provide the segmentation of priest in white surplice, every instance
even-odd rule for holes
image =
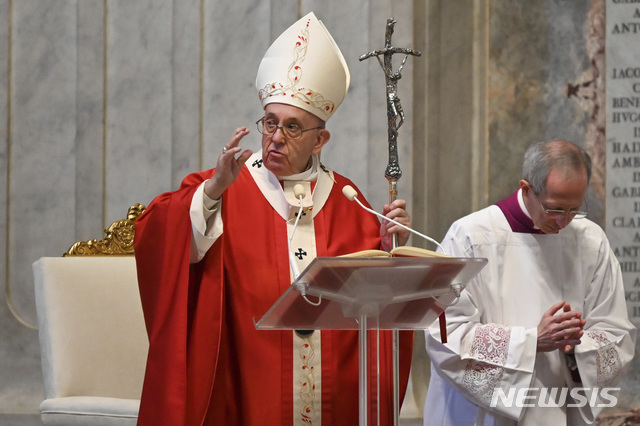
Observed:
[[[437,321],[426,333],[426,347],[432,363],[432,374],[425,406],[424,425],[577,425],[593,423],[602,405],[614,405],[617,399],[616,392],[608,388],[617,387],[622,371],[634,355],[636,329],[628,319],[621,270],[602,228],[585,218],[584,199],[591,173],[591,162],[587,153],[575,144],[559,140],[533,145],[526,153],[520,187],[511,197],[456,221],[449,230],[442,245],[448,254],[463,257],[485,257],[490,263],[469,284],[457,304],[447,309],[447,342],[443,345]]]

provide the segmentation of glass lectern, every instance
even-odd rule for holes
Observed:
[[[367,330],[415,330],[428,328],[447,307],[456,302],[468,281],[486,265],[488,260],[481,258],[427,257],[320,257],[315,258],[261,319],[256,321],[256,328],[262,330],[359,330],[360,426],[368,426],[367,341]],[[397,388],[393,397],[398,398]]]

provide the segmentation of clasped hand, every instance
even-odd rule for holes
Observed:
[[[543,315],[538,327],[538,331],[537,350],[541,352],[549,352],[557,349],[561,350],[565,353],[572,353],[575,346],[579,344],[584,333],[583,329],[587,321],[582,318],[582,313],[573,311],[568,303],[562,301],[551,306]],[[558,313],[561,309],[562,313]]]

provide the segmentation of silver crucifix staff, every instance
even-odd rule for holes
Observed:
[[[409,56],[421,56],[421,52],[411,49],[393,47],[391,41],[396,20],[390,17],[386,23],[385,40],[385,47],[360,56],[359,60],[362,61],[375,56],[383,70],[385,74],[386,86],[386,98],[388,125],[388,137],[389,161],[385,172],[385,176],[389,183],[389,204],[397,198],[397,182],[402,174],[398,160],[398,151],[397,147],[398,131],[404,121],[404,113],[397,92],[397,84],[401,77],[401,72]],[[399,360],[398,356],[399,346],[399,339],[398,330],[393,330],[393,379],[394,401],[393,411],[394,415],[394,425],[398,426],[399,422]],[[392,55],[404,53],[404,57],[397,71],[393,71]],[[393,249],[399,244],[395,233],[392,242]]]
[[[385,74],[386,86],[386,98],[388,125],[388,137],[389,161],[385,172],[385,176],[389,182],[390,203],[394,201],[397,197],[397,182],[400,178],[402,173],[398,160],[398,150],[397,146],[398,130],[402,125],[404,121],[404,113],[397,92],[397,84],[401,77],[401,72],[409,56],[410,55],[421,56],[421,52],[412,49],[392,47],[391,41],[396,21],[394,18],[389,18],[386,25],[385,40],[385,47],[360,56],[359,60],[362,61],[375,56],[377,59]],[[404,54],[404,57],[397,71],[393,72],[392,56],[395,54]],[[397,239],[394,237],[394,246],[397,245]]]

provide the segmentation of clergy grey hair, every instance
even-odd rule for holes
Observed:
[[[581,147],[571,142],[563,140],[552,140],[552,141],[536,143],[529,147],[524,156],[523,171],[523,179],[530,183],[533,191],[535,195],[539,195],[544,192],[548,176],[551,170],[555,168],[559,168],[567,173],[571,173],[581,170],[583,166],[586,170],[589,181],[592,173],[592,163],[589,154]]]

